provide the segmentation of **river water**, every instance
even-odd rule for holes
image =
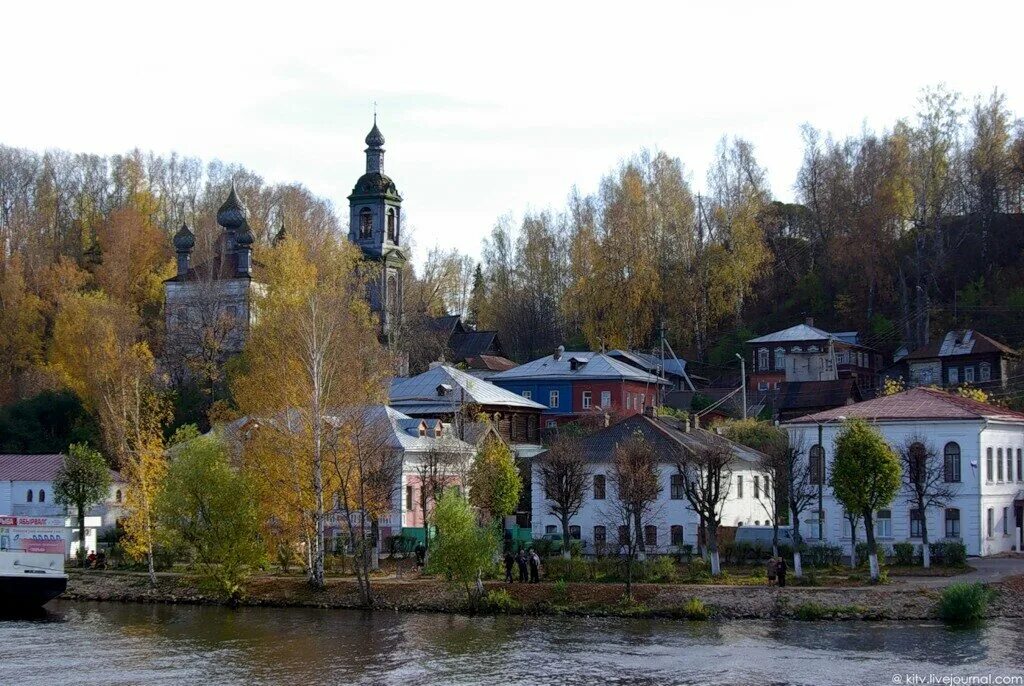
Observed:
[[[1024,676],[1024,635],[1017,620],[998,620],[970,630],[950,630],[937,623],[909,623],[753,621],[702,622],[541,617],[470,617],[425,614],[365,613],[335,610],[242,608],[234,611],[218,607],[57,602],[37,617],[0,618],[0,684],[218,684],[558,684],[847,684],[940,683],[912,679],[982,676]]]

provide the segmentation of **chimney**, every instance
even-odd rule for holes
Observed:
[[[565,350],[565,346],[561,345],[556,348],[552,358],[556,361],[560,360]]]
[[[814,327],[814,318],[812,317],[806,317],[805,320],[805,324],[810,327]]]
[[[689,434],[691,427],[691,425],[689,416],[688,414],[685,420],[685,424],[684,431]]]

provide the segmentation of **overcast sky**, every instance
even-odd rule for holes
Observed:
[[[203,3],[6,3],[1,11],[0,143],[42,150],[48,147],[107,154],[138,148],[241,163],[273,182],[299,181],[341,207],[364,166],[363,145],[376,99],[387,151],[385,167],[403,195],[420,254],[435,244],[477,254],[481,239],[502,213],[561,206],[574,183],[587,193],[621,159],[647,146],[682,158],[698,191],[718,139],[726,133],[750,139],[779,199],[791,199],[802,150],[799,128],[804,121],[840,136],[891,126],[897,117],[913,115],[921,87],[942,82],[969,95],[1005,89],[1012,110],[1023,113],[1022,3],[826,3],[734,2],[674,3],[519,3],[368,2],[352,3],[248,2],[231,9],[209,0]]]

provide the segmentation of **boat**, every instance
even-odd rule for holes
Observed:
[[[67,586],[68,577],[64,570],[65,544],[62,518],[6,516],[0,516],[0,610],[21,610],[41,607],[64,592]]]

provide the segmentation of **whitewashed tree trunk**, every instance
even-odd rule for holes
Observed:
[[[930,546],[926,540],[922,545],[923,563],[924,568],[930,568],[931,564]]]
[[[794,566],[794,576],[797,578],[801,578],[803,575],[802,563],[801,554],[798,550],[794,550],[793,556]]]
[[[878,581],[880,576],[878,560],[876,553],[873,552],[869,554],[869,558],[870,572],[872,581]]]
[[[711,560],[711,568],[712,576],[719,576],[721,573],[721,568],[720,564],[719,553],[716,549],[710,552]]]

